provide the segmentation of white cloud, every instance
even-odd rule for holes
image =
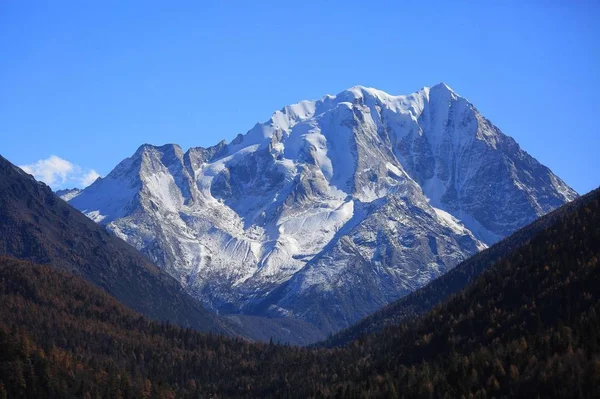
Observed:
[[[82,188],[87,186],[94,182],[100,176],[94,169],[86,169],[74,164],[69,161],[54,155],[48,158],[39,160],[31,164],[18,166],[25,171],[32,175],[38,180],[42,181],[54,189],[78,187]]]
[[[64,184],[66,182],[67,178],[73,171],[75,167],[72,163],[59,157],[53,155],[48,158],[40,160],[32,164],[20,166],[24,171],[32,175],[37,179],[42,181],[51,186]]]
[[[96,179],[100,177],[100,175],[93,169],[91,169],[91,170],[83,175],[80,180],[82,187],[86,187],[92,184]]]

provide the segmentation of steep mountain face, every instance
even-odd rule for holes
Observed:
[[[200,303],[185,292],[177,281],[154,265],[145,257],[125,242],[111,234],[53,194],[49,187],[39,182],[0,156],[0,254],[48,265],[61,270],[66,270],[82,277],[103,289],[129,307],[156,320],[168,321],[202,331],[226,334],[235,334],[233,326],[204,309]]]
[[[368,334],[379,332],[388,327],[408,322],[426,313],[466,287],[478,277],[495,264],[519,251],[525,251],[538,234],[562,222],[578,211],[583,209],[597,206],[600,195],[600,188],[588,193],[527,225],[500,242],[462,262],[446,274],[434,280],[425,286],[375,312],[354,325],[331,336],[323,342],[319,342],[316,346],[329,347],[341,346]]]
[[[324,333],[338,330],[437,277],[471,255],[576,196],[575,192],[479,114],[473,105],[442,83],[407,96],[392,96],[375,89],[355,87],[334,96],[326,96],[317,101],[304,101],[275,112],[269,121],[261,123],[228,144],[222,142],[212,148],[193,148],[184,153],[178,145],[143,146],[131,157],[121,162],[112,172],[72,198],[70,203],[148,255],[208,306],[225,312],[294,317],[317,325]]]
[[[77,188],[72,188],[74,189],[64,189],[55,191],[55,194],[65,201],[69,201],[78,195],[81,191],[81,190]]]

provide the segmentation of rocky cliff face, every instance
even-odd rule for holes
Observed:
[[[467,257],[575,197],[576,193],[480,114],[473,105],[442,83],[407,96],[392,96],[373,88],[355,87],[334,96],[326,96],[317,101],[304,101],[275,112],[269,121],[261,123],[228,144],[222,142],[212,148],[193,148],[184,153],[178,145],[143,146],[131,157],[121,162],[111,173],[72,198],[70,203],[142,251],[181,282],[187,290],[211,308],[226,312],[296,317],[317,325],[324,333],[337,330],[434,279]]]

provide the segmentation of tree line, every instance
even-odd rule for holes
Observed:
[[[9,258],[0,258],[0,398],[82,398],[321,397],[360,398],[399,397],[439,398],[564,397],[600,397],[600,264],[600,192],[596,191],[592,199],[561,216],[556,222],[537,233],[519,248],[504,256],[468,286],[422,316],[403,320],[376,333],[364,335],[341,348],[307,348],[261,343],[203,333],[169,324],[151,321],[128,309],[107,294],[78,277],[48,267]]]

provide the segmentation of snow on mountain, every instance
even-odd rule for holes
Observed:
[[[181,281],[184,287],[210,307],[225,312],[295,317],[313,323],[326,332],[338,330],[446,272],[461,260],[577,196],[574,191],[482,116],[470,102],[442,83],[406,96],[393,96],[379,90],[357,86],[333,96],[328,95],[316,101],[303,101],[276,111],[268,122],[258,124],[246,134],[212,147],[183,150],[177,145],[141,146],[133,156],[124,160],[109,174],[70,199],[70,203],[148,255],[156,263]]]
[[[54,193],[65,201],[69,201],[78,195],[81,191],[81,190],[77,188],[72,188],[74,189],[66,189],[58,190]]]

